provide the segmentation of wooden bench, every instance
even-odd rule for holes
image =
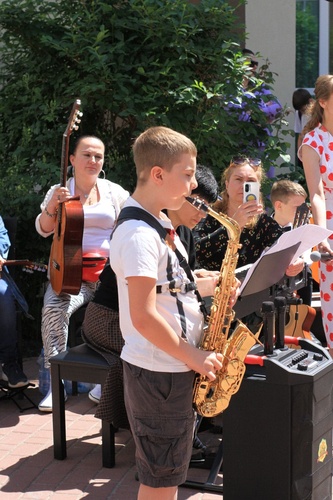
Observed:
[[[53,430],[54,458],[60,460],[66,459],[67,454],[66,441],[65,406],[64,389],[62,380],[79,381],[104,385],[110,367],[104,357],[89,347],[85,344],[81,344],[55,356],[50,359],[51,367],[51,375],[53,406]],[[115,438],[114,440],[115,429],[112,424],[102,420],[102,462],[104,467],[111,468],[115,466]]]

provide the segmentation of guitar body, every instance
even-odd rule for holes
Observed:
[[[285,335],[290,336],[304,338],[312,341],[310,330],[316,316],[316,312],[314,308],[311,307],[304,304],[297,305],[290,305],[289,310],[289,320],[285,327]]]
[[[84,223],[84,216],[82,204],[79,199],[72,199],[63,203],[60,223],[56,226],[51,249],[50,260],[50,278],[53,289],[58,296],[61,293],[68,293],[76,296],[80,291],[82,279],[82,243]]]

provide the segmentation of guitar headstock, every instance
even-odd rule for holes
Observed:
[[[293,229],[294,229],[308,223],[309,221],[310,216],[311,212],[309,207],[307,203],[305,201],[303,204],[297,207],[293,224]]]
[[[9,266],[22,266],[22,270],[28,272],[28,273],[32,273],[35,271],[46,272],[48,268],[46,264],[35,262],[26,259],[23,259],[19,260],[5,260],[2,265]]]
[[[78,130],[79,126],[80,121],[81,123],[81,118],[83,114],[80,110],[81,104],[81,100],[77,98],[73,105],[66,130],[64,134],[65,137],[68,137],[73,131],[74,130]]]
[[[46,272],[48,267],[47,265],[35,262],[28,261],[28,263],[23,266],[22,271],[29,273],[27,274],[32,274],[37,271],[40,272]]]

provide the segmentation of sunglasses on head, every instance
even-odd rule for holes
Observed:
[[[236,156],[231,159],[231,163],[230,164],[238,165],[242,165],[246,163],[247,163],[252,167],[259,167],[261,164],[262,163],[260,158],[252,158],[244,156]]]

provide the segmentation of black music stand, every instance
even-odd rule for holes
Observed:
[[[236,317],[241,318],[255,311],[260,309],[262,302],[270,299],[272,295],[271,287],[275,285],[283,279],[286,269],[297,253],[300,243],[295,243],[294,245],[274,253],[265,254],[256,261],[248,272],[242,285],[241,290],[241,294],[237,302],[234,307]]]

